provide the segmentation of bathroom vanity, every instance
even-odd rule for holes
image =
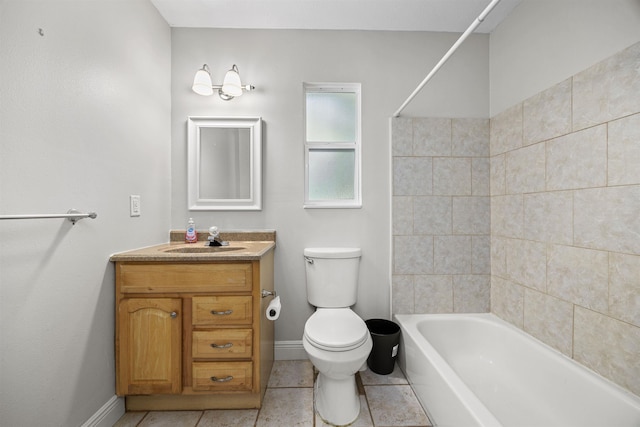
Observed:
[[[239,236],[222,237],[230,241],[230,246],[208,248],[203,240],[190,245],[179,241],[113,255],[111,259],[115,264],[116,288],[116,394],[126,397],[127,410],[233,409],[238,408],[260,408],[273,364],[273,322],[266,319],[265,311],[274,291],[273,270],[273,257],[275,245],[275,232],[265,233],[243,233]]]

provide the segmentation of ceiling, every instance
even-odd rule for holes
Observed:
[[[464,32],[490,2],[490,0],[150,0],[171,27],[271,29],[365,30],[411,31]],[[490,33],[522,0],[502,0],[476,30],[476,32]]]

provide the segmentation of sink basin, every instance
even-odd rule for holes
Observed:
[[[219,246],[197,246],[195,247],[181,247],[170,249],[166,249],[162,252],[169,253],[210,253],[225,252],[243,250],[247,248],[241,247]]]

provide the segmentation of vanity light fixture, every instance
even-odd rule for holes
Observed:
[[[213,85],[209,68],[207,64],[204,64],[202,68],[198,70],[194,78],[192,89],[195,93],[204,96],[209,96],[214,93],[214,89],[218,89],[218,93],[221,99],[227,101],[242,95],[243,91],[250,91],[255,89],[254,85],[247,84],[242,86],[237,66],[234,64],[230,70],[225,75],[222,85]]]

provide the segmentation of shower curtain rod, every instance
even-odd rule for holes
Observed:
[[[447,61],[450,57],[473,31],[483,22],[486,17],[501,0],[492,0],[491,2],[475,20],[443,57],[400,107],[393,115],[393,117],[398,117],[404,109],[422,89],[426,84],[439,70]]]

